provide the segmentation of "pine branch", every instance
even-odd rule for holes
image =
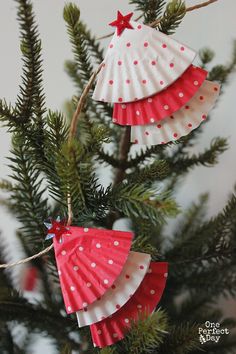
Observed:
[[[164,160],[159,160],[155,161],[151,164],[142,168],[137,168],[134,173],[129,174],[128,177],[128,181],[132,183],[148,184],[155,181],[162,180],[168,177],[172,171],[170,169],[168,163]]]
[[[130,4],[132,4],[136,5],[136,9],[137,11],[141,11],[144,18],[144,23],[150,23],[156,20],[161,14],[164,6],[166,2],[165,0],[130,0]]]
[[[160,31],[166,34],[173,34],[181,22],[186,13],[186,9],[185,2],[181,0],[171,0],[167,5],[166,9],[162,17],[158,27]]]
[[[155,225],[161,223],[165,223],[165,216],[174,216],[178,213],[178,209],[176,203],[171,199],[165,195],[158,194],[156,190],[147,187],[143,185],[137,184],[129,184],[121,183],[114,187],[111,191],[109,201],[111,207],[129,217],[134,218],[140,218],[148,220]]]

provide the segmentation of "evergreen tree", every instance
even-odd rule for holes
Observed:
[[[68,141],[70,121],[84,87],[103,57],[103,50],[100,43],[80,19],[80,11],[76,5],[69,3],[64,7],[64,16],[74,57],[66,63],[66,71],[75,84],[75,96],[68,105],[66,114],[45,108],[42,74],[41,42],[30,0],[17,0],[23,68],[22,81],[15,104],[9,104],[4,100],[0,100],[0,117],[12,135],[12,146],[9,159],[11,174],[8,180],[1,180],[0,188],[7,193],[4,204],[20,222],[21,226],[16,235],[27,258],[49,245],[44,241],[46,231],[43,225],[48,216],[68,216],[67,199],[69,191],[73,216],[73,225],[111,228],[114,222],[123,217],[129,217],[135,234],[132,249],[150,253],[153,260],[168,260],[170,270],[165,293],[157,311],[146,319],[134,324],[131,331],[124,340],[111,347],[101,350],[102,354],[149,353],[169,354],[200,353],[236,353],[236,336],[225,336],[216,346],[210,342],[202,347],[199,341],[198,328],[207,320],[220,322],[230,329],[235,325],[235,319],[225,318],[218,305],[220,296],[235,295],[236,291],[236,198],[232,193],[225,208],[214,218],[206,219],[204,211],[207,207],[207,195],[199,197],[182,216],[174,231],[167,235],[164,226],[168,219],[182,213],[174,200],[174,192],[178,186],[179,178],[183,179],[189,171],[197,166],[211,167],[217,163],[218,158],[227,148],[227,142],[224,138],[216,137],[205,151],[197,155],[191,155],[190,149],[201,135],[201,127],[175,143],[143,149],[138,152],[129,144],[129,128],[117,127],[111,123],[112,110],[109,105],[92,101],[89,95],[80,117],[75,137]],[[61,295],[53,251],[46,256],[31,261],[37,269],[41,281],[40,302],[35,299],[29,299],[16,289],[14,280],[14,267],[0,272],[0,352],[4,354],[17,353],[31,353],[33,336],[37,334],[51,337],[59,353],[96,353],[101,352],[93,348],[88,328],[78,329],[75,316],[66,316]],[[155,22],[161,32],[173,34],[186,14],[185,2],[181,0],[172,0],[168,3],[164,0],[129,0],[145,23]],[[230,63],[209,68],[214,55],[209,49],[203,49],[200,54],[202,67],[209,69],[209,79],[218,81],[223,84],[223,91],[236,63],[236,50],[235,46]],[[113,181],[109,187],[104,188],[97,177],[97,171],[101,167],[114,170]],[[1,235],[0,264],[9,261],[7,239]],[[14,334],[14,324],[20,324],[26,329],[24,338],[18,343]]]

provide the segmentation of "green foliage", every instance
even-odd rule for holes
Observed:
[[[94,227],[112,228],[115,221],[127,216],[135,235],[132,245],[133,251],[150,253],[153,261],[168,260],[170,269],[166,290],[160,304],[165,311],[160,310],[132,325],[131,329],[124,340],[102,350],[94,348],[88,328],[78,329],[74,316],[66,316],[60,290],[53,252],[44,257],[32,261],[32,265],[37,268],[41,286],[36,297],[26,298],[24,292],[18,293],[18,278],[13,268],[0,273],[0,352],[26,354],[33,352],[33,336],[38,334],[52,338],[57,351],[61,353],[143,354],[148,353],[167,354],[198,354],[202,348],[207,353],[234,353],[236,345],[235,336],[225,337],[217,346],[209,345],[200,348],[197,330],[199,325],[207,320],[220,322],[233,329],[236,322],[230,319],[222,320],[223,314],[219,307],[219,299],[236,293],[236,246],[235,242],[236,228],[236,197],[232,195],[223,211],[213,218],[207,219],[207,194],[196,201],[176,220],[173,228],[163,226],[171,217],[175,217],[180,211],[174,199],[174,192],[178,186],[178,181],[194,167],[200,166],[211,167],[217,163],[220,155],[227,149],[227,141],[223,138],[215,138],[206,150],[198,154],[192,154],[190,150],[200,136],[204,125],[178,141],[161,146],[153,146],[137,150],[121,137],[125,129],[111,123],[112,107],[104,103],[95,103],[89,95],[80,117],[75,139],[68,145],[69,124],[80,95],[92,72],[103,59],[103,50],[99,42],[80,18],[80,9],[70,2],[66,5],[63,14],[72,46],[73,58],[66,62],[66,70],[75,85],[75,94],[67,104],[65,114],[45,108],[42,78],[41,44],[31,2],[27,0],[17,0],[23,67],[22,83],[14,105],[0,99],[0,118],[12,134],[12,146],[9,165],[11,172],[9,177],[0,181],[0,188],[8,197],[1,197],[0,203],[6,207],[20,223],[16,235],[22,251],[27,257],[44,248],[45,229],[42,222],[50,216],[68,217],[67,200],[70,196],[73,215],[73,225],[87,225]],[[170,0],[164,10],[165,0],[130,0],[147,23],[158,20],[165,11],[158,27],[163,33],[172,34],[180,24],[186,12],[184,1]],[[209,78],[226,84],[235,69],[236,59],[236,45],[232,57],[226,65],[219,64],[209,69]],[[19,345],[15,337],[12,322],[23,325],[27,332],[24,340]],[[210,49],[203,49],[200,53],[202,67],[209,67],[214,55]],[[3,238],[0,249],[0,263],[9,262],[9,243]],[[101,171],[109,176],[106,188],[100,179]]]
[[[186,13],[186,11],[185,2],[181,0],[171,0],[167,5],[166,10],[165,10],[162,18],[158,27],[160,31],[166,34],[173,34],[181,22]]]
[[[139,11],[141,11],[142,15],[144,18],[144,23],[150,23],[156,20],[161,14],[163,8],[166,2],[165,0],[129,0],[130,4],[134,4],[136,6],[136,10]]]

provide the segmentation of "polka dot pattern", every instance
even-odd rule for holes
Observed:
[[[70,227],[71,234],[63,238],[62,244],[55,237],[53,240],[56,258],[57,266],[61,273],[60,278],[61,288],[67,313],[72,313],[87,308],[106,292],[112,286],[114,282],[120,275],[127,260],[130,249],[132,237],[132,233],[112,230],[95,229],[86,227]],[[113,244],[116,240],[116,245]]]
[[[179,43],[172,38],[147,26],[133,22],[134,29],[124,31],[121,36],[114,35],[104,59],[105,66],[98,75],[93,97],[96,100],[101,101],[102,98],[106,102],[115,103],[119,103],[120,94],[122,93],[123,102],[132,102],[136,98],[140,100],[158,93],[175,82],[184,73],[194,60],[196,53],[188,47]],[[141,79],[146,81],[142,88],[139,87]],[[127,75],[130,81],[127,87]],[[112,85],[108,84],[110,80],[114,81]],[[143,73],[146,73],[146,77],[142,78]]]
[[[100,348],[113,344],[124,337],[129,330],[132,322],[138,320],[141,313],[146,313],[148,311],[149,315],[155,309],[160,300],[166,285],[166,277],[164,276],[167,272],[168,265],[164,262],[151,262],[150,269],[153,271],[147,273],[137,290],[124,305],[119,308],[113,315],[106,318],[99,322],[95,323],[90,326],[93,342]],[[98,330],[102,330],[102,335],[98,335]]]
[[[155,95],[146,99],[140,101],[127,103],[121,105],[116,103],[114,104],[113,117],[116,121],[117,124],[124,125],[144,125],[150,123],[151,118],[156,121],[164,119],[173,113],[179,110],[182,106],[190,101],[192,97],[196,94],[206,78],[207,72],[199,67],[195,69],[191,65],[187,70],[176,82],[166,89]],[[198,86],[194,85],[195,80],[199,82]],[[136,112],[139,112],[138,117]]]
[[[170,141],[178,139],[190,133],[194,129],[195,129],[207,118],[207,114],[213,106],[219,94],[219,86],[212,82],[205,80],[205,81],[192,99],[178,111],[162,120],[161,124],[150,124],[141,126],[131,126],[131,142],[137,139],[139,144],[150,145],[164,144]],[[145,135],[148,127],[149,136]],[[213,88],[218,87],[217,91]]]
[[[129,301],[129,294],[134,294],[140,285],[144,278],[149,268],[151,256],[146,254],[131,251],[129,255],[126,263],[120,275],[113,284],[100,299],[99,304],[96,300],[93,304],[88,305],[86,315],[83,310],[77,312],[78,325],[80,327],[92,324],[93,323],[98,320],[99,321],[103,316],[106,318],[112,315],[123,307],[126,302]],[[131,274],[135,274],[135,276],[131,276]],[[111,266],[113,270],[113,265],[111,265]]]

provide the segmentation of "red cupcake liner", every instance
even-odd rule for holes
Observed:
[[[86,307],[98,299],[109,289],[120,274],[126,262],[130,249],[133,233],[127,232],[110,230],[73,227],[68,227],[68,234],[63,234],[61,240],[56,237],[53,238],[56,259],[62,292],[67,313],[73,313]]]
[[[134,294],[130,294],[131,298],[123,307],[110,317],[103,320],[90,326],[91,333],[94,345],[102,348],[111,345],[124,338],[124,337],[129,330],[132,322],[138,320],[141,314],[146,315],[152,313],[162,296],[166,283],[168,263],[164,262],[151,262],[150,268],[140,286]]]
[[[113,117],[113,122],[120,125],[129,125],[133,126],[138,125],[145,125],[159,121],[169,116],[183,107],[197,92],[203,83],[207,76],[207,72],[201,68],[191,65],[183,74],[182,76],[166,89],[151,97],[141,100],[122,104],[116,103],[114,104]]]

